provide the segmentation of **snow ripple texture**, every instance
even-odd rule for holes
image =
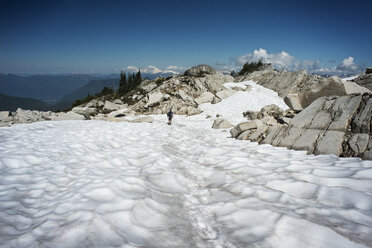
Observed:
[[[367,247],[372,245],[372,161],[363,161],[357,158],[343,159],[332,156],[309,156],[302,152],[226,138],[228,134],[219,130],[196,128],[201,121],[178,117],[172,127],[159,118],[154,124],[114,123],[95,121],[42,122],[0,129],[0,247],[339,247]]]
[[[239,92],[217,104],[203,104],[204,113],[193,117],[175,116],[173,126],[167,126],[165,116],[154,116],[155,123],[113,123],[101,121],[75,121],[43,122],[0,128],[0,247],[200,247],[254,247],[313,248],[372,247],[372,161],[363,161],[358,158],[338,158],[331,155],[313,156],[301,151],[295,151],[228,138],[229,132],[211,129],[213,118],[206,119],[204,115],[220,113],[235,124],[245,120],[241,113],[248,110],[258,110],[265,105],[274,103],[285,108],[283,101],[273,92],[250,81],[241,83],[241,88],[251,85],[252,91]]]

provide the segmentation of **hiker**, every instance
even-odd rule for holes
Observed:
[[[167,113],[168,121],[168,125],[171,125],[172,121],[173,115],[172,109],[169,109],[171,110]]]

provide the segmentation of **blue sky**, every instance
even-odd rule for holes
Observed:
[[[353,72],[372,65],[372,33],[370,29],[372,21],[372,1],[349,1],[207,1],[116,1],[112,0],[100,1],[10,1],[4,0],[0,6],[0,72],[45,74],[64,73],[113,73],[123,69],[131,69],[142,68],[149,71],[170,69],[177,71],[199,64],[209,64],[221,70],[238,69],[242,63],[260,58],[267,62],[271,62],[279,68],[299,69],[303,68],[313,71],[323,71],[335,74],[346,71]]]

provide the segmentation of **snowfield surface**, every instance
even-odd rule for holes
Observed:
[[[233,95],[217,104],[205,103],[200,105],[199,108],[206,114],[213,116],[220,114],[234,125],[247,121],[247,119],[243,117],[242,113],[248,110],[255,111],[260,111],[262,107],[267,106],[265,105],[275,104],[284,110],[288,109],[288,106],[284,103],[283,99],[279,97],[277,93],[273,91],[255,83],[250,80],[245,82],[237,83],[227,83],[223,84],[228,88],[238,87],[244,89],[248,86],[252,87],[250,91],[238,91]]]
[[[363,161],[358,158],[340,158],[330,155],[314,156],[302,151],[295,151],[228,138],[229,133],[211,128],[213,118],[205,119],[205,113],[193,117],[175,116],[174,125],[166,126],[166,116],[154,116],[155,123],[140,123],[92,121],[75,121],[43,122],[0,128],[0,247],[281,247],[285,248],[312,247],[372,247],[372,161]],[[229,98],[214,106],[221,108]]]

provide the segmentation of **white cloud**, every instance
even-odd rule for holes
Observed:
[[[145,73],[154,74],[160,73],[164,72],[160,69],[154,66],[150,65],[148,67],[142,68],[141,69],[142,72]]]
[[[362,72],[363,67],[360,65],[354,63],[354,58],[350,56],[344,59],[339,65],[331,67],[321,66],[321,62],[319,59],[315,60],[299,60],[294,57],[287,52],[283,51],[279,53],[268,53],[266,49],[261,48],[259,49],[255,49],[252,53],[248,53],[244,55],[235,58],[231,58],[231,61],[235,64],[236,68],[235,68],[238,72],[244,64],[248,62],[257,62],[260,60],[265,63],[271,63],[275,68],[280,69],[285,69],[293,71],[298,70],[306,69],[310,73],[315,73],[325,75],[337,75],[339,76],[354,75]]]
[[[138,67],[134,66],[128,66],[126,69],[126,71],[131,72],[136,72],[140,69]]]
[[[354,58],[350,56],[350,57],[344,59],[342,63],[342,66],[346,66],[346,67],[354,65]]]
[[[275,67],[279,69],[283,69],[289,67],[292,63],[294,59],[295,58],[288,53],[284,51],[274,54],[269,54],[266,49],[261,48],[252,52],[254,53],[249,53],[239,57],[236,60],[236,65],[241,66],[245,64],[247,62],[257,62],[261,60],[264,63],[270,63]]]
[[[354,75],[359,73],[362,72],[363,68],[361,65],[358,65],[354,63],[354,58],[350,56],[349,57],[344,59],[341,64],[337,66],[320,68],[316,70],[314,70],[314,73],[329,75],[346,76]]]

